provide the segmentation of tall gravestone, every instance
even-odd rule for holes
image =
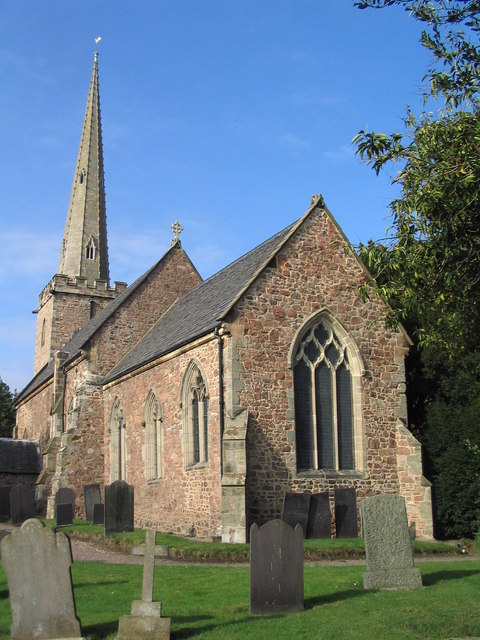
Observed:
[[[154,574],[155,564],[155,540],[156,532],[152,530],[146,530],[146,538],[142,590],[142,600],[132,601],[131,615],[120,617],[117,640],[167,640],[170,638],[171,618],[161,618],[161,601],[153,601]]]
[[[31,486],[25,485],[15,485],[10,492],[10,502],[11,520],[13,525],[19,525],[28,519],[35,517],[35,497],[34,490]]]
[[[294,529],[280,518],[269,522],[259,528],[256,524],[251,525],[250,534],[250,613],[255,614],[272,614],[293,612],[303,610],[304,606],[303,553],[303,531],[301,525],[297,524]]]
[[[104,514],[105,520],[105,536],[116,532],[129,531],[134,531],[134,487],[121,480],[117,480],[110,485],[105,487],[105,510]]]
[[[292,527],[294,528],[297,524],[301,525],[305,537],[306,536],[309,513],[311,494],[306,492],[305,493],[285,492],[282,511],[282,519]]]
[[[75,508],[75,492],[70,488],[60,488],[55,495],[55,518],[58,526],[70,525],[73,523],[73,519]]]
[[[70,569],[72,560],[69,539],[65,534],[55,533],[53,529],[45,527],[42,522],[36,519],[31,519],[24,522],[20,530],[3,539],[1,545],[1,560],[7,574],[12,616],[11,636],[13,640],[32,640],[64,638],[72,639],[81,637],[80,623],[76,616]]]
[[[335,505],[336,538],[345,538],[358,537],[358,530],[356,492],[354,488],[348,488],[338,487],[334,489]]]
[[[93,517],[94,505],[101,503],[101,490],[99,484],[90,484],[84,486],[84,499],[85,507],[86,519],[91,522],[93,521]]]
[[[2,485],[0,488],[0,516],[4,516],[11,517],[10,504],[10,494],[12,489],[12,485]]]
[[[398,495],[377,495],[365,499],[361,505],[361,513],[367,565],[367,571],[363,576],[364,589],[388,589],[417,588],[422,586],[422,580],[420,571],[414,567],[413,555],[404,498]]]
[[[331,538],[331,518],[329,498],[329,492],[320,492],[322,493],[312,494],[310,500],[307,530],[307,538]]]

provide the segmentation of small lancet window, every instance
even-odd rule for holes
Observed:
[[[93,260],[95,259],[96,249],[95,243],[92,237],[91,237],[86,247],[86,259],[89,260]]]
[[[85,171],[86,170],[82,170],[79,174],[78,178],[79,184],[83,184],[84,181]]]

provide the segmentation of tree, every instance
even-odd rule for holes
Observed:
[[[13,404],[14,400],[14,394],[12,394],[7,384],[0,379],[0,437],[12,438],[13,428],[15,424],[15,412]]]
[[[392,224],[390,239],[361,248],[362,257],[373,271],[382,276],[382,286],[373,289],[367,283],[362,292],[365,297],[372,295],[380,297],[392,306],[389,318],[390,325],[416,315],[418,322],[415,331],[419,343],[441,346],[452,352],[468,349],[477,344],[480,324],[480,208],[479,198],[480,178],[480,103],[478,92],[480,79],[480,51],[477,43],[480,32],[480,2],[473,0],[459,2],[452,0],[363,0],[355,3],[360,8],[382,8],[395,5],[402,6],[426,25],[420,42],[433,53],[433,61],[423,79],[427,82],[423,89],[424,105],[437,107],[436,113],[425,111],[417,116],[407,107],[403,132],[390,134],[360,131],[354,140],[359,155],[378,173],[390,164],[398,171],[391,181],[401,186],[400,196],[391,203]]]
[[[390,134],[360,131],[355,140],[358,154],[378,173],[390,166],[397,171],[391,181],[400,186],[400,196],[391,202],[392,227],[389,238],[359,246],[359,253],[372,272],[377,285],[366,284],[362,290],[364,297],[378,296],[390,305],[389,324],[404,322],[418,345],[407,361],[407,393],[412,430],[423,444],[425,473],[433,482],[435,533],[437,537],[471,537],[477,532],[480,520],[480,272],[480,102],[479,98],[480,64],[480,2],[475,0],[362,0],[355,3],[358,7],[379,9],[396,5],[409,11],[411,16],[425,24],[420,43],[432,52],[432,62],[424,77],[424,112],[417,114],[407,107],[403,132]]]

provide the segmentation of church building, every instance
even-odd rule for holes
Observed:
[[[110,283],[97,55],[95,55],[88,99],[57,272],[39,295],[33,378],[17,397],[16,437],[38,441],[44,464],[36,486],[37,501],[47,515],[53,516],[55,491],[66,486],[76,491],[78,515],[83,516],[83,485],[99,482],[102,487],[120,478],[135,486],[135,525],[206,539],[240,542],[247,540],[249,527],[280,516],[285,492],[329,492],[334,534],[334,490],[354,487],[358,503],[372,493],[400,494],[405,498],[409,522],[419,537],[432,538],[431,486],[422,474],[421,446],[407,428],[404,359],[411,343],[403,330],[385,328],[386,307],[380,300],[361,301],[358,285],[371,278],[353,250],[345,252],[347,240],[320,195],[313,196],[306,212],[284,229],[203,282],[180,242],[180,224],[171,225],[174,235],[169,250],[129,287],[120,282]]]

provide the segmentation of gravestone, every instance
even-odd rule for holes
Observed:
[[[73,524],[73,503],[61,503],[55,505],[55,512],[56,526],[65,526]]]
[[[10,517],[11,513],[10,508],[10,494],[12,487],[11,485],[4,485],[0,487],[0,516],[5,516]]]
[[[422,580],[420,571],[414,567],[413,555],[404,498],[398,495],[377,495],[365,499],[362,503],[361,508],[362,522],[367,565],[367,572],[363,574],[364,589],[387,589],[418,588],[422,586]]]
[[[134,487],[121,480],[117,480],[110,485],[105,487],[105,536],[111,533],[134,530]]]
[[[146,530],[146,538],[142,590],[142,601],[132,601],[131,616],[120,616],[117,640],[167,640],[170,638],[171,618],[161,618],[161,601],[154,602],[153,597],[155,558],[155,544],[156,530]]]
[[[250,613],[255,614],[272,614],[293,612],[304,610],[303,552],[303,530],[299,523],[294,529],[283,520],[277,519],[268,522],[260,528],[255,524],[251,525],[250,534]]]
[[[44,526],[42,522],[36,519],[29,519],[23,523],[22,528],[2,540],[1,547],[2,563],[7,574],[12,616],[11,639],[16,640],[70,638],[81,638],[80,623],[76,616],[70,569],[72,560],[69,539],[64,533],[55,533],[53,529]]]
[[[93,506],[93,515],[92,524],[104,524],[105,520],[105,505],[102,503],[95,503]]]
[[[10,492],[10,500],[11,520],[13,525],[19,525],[28,519],[35,517],[35,497],[34,490],[31,486],[25,485],[15,485]]]
[[[336,534],[336,538],[349,538],[358,537],[358,522],[357,515],[356,492],[354,488],[335,488],[334,494],[335,500],[335,512]]]
[[[95,504],[101,503],[101,490],[99,484],[90,484],[84,486],[84,498],[86,518],[88,521],[93,522],[93,509]]]
[[[289,524],[291,527],[295,528],[296,524],[300,524],[305,538],[306,535],[309,513],[309,509],[311,494],[309,493],[300,493],[286,492],[284,495],[282,514],[282,520]]]
[[[331,538],[331,517],[329,500],[329,496],[328,492],[321,492],[323,493],[311,494],[307,530],[307,538]]]

